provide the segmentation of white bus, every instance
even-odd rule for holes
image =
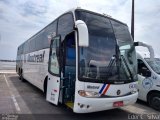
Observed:
[[[127,25],[121,22],[100,14],[81,9],[74,9],[63,14],[39,32],[18,47],[17,60],[17,72],[22,80],[26,80],[42,90],[46,93],[46,100],[56,105],[61,104],[65,104],[73,109],[74,112],[79,113],[86,113],[105,110],[116,108],[132,104],[136,102],[138,95],[136,87],[137,81],[137,59],[133,41],[129,32]]]

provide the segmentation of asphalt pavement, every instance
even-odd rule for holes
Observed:
[[[139,101],[133,105],[123,107],[123,108],[116,109],[99,112],[86,114],[79,114],[73,113],[73,111],[69,108],[63,105],[56,106],[50,103],[45,100],[45,96],[42,91],[37,88],[28,82],[23,82],[21,81],[16,73],[12,71],[10,72],[5,71],[0,73],[0,119],[7,120],[9,120],[9,118],[13,120],[21,119],[28,120],[44,120],[48,119],[57,120],[57,119],[64,120],[86,120],[90,119],[95,120],[130,120],[128,119],[135,120],[141,120],[150,119],[160,120],[160,112],[154,110],[148,106],[145,102]]]

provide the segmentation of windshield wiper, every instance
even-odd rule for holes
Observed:
[[[113,68],[113,64],[115,63],[115,56],[113,56],[110,61],[108,66],[107,67],[107,77],[109,77],[112,72],[111,72]]]
[[[132,80],[133,80],[133,77],[130,69],[123,55],[121,55],[121,57],[124,62],[129,73]]]

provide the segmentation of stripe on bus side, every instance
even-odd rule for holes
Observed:
[[[103,84],[103,85],[99,92],[101,94],[106,86],[108,84]]]
[[[104,88],[103,95],[105,95],[108,90],[110,86],[110,85],[109,83],[105,89]]]

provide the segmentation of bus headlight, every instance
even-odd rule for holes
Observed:
[[[100,94],[96,92],[90,91],[79,90],[78,93],[80,96],[85,97],[100,97]]]

